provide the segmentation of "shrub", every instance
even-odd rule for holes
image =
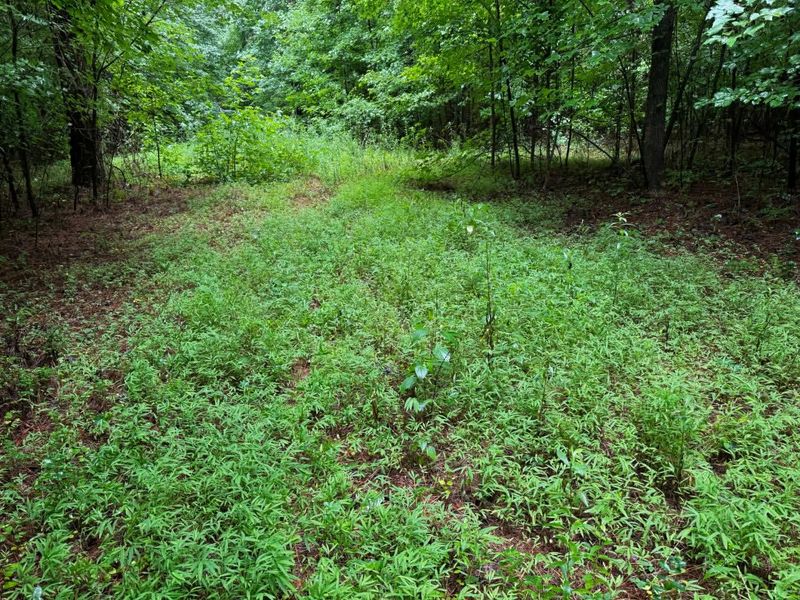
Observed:
[[[286,125],[252,107],[247,107],[219,114],[197,133],[195,159],[198,170],[204,175],[216,181],[245,180],[251,182],[260,182],[284,178],[301,170],[306,162],[305,155],[295,139],[290,134]]]

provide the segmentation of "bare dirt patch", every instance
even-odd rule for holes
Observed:
[[[296,391],[296,387],[311,374],[311,364],[308,358],[302,357],[296,360],[291,366],[289,374],[289,379],[283,386],[283,391],[288,393],[288,404],[294,405],[300,393]]]
[[[310,176],[302,184],[301,188],[292,196],[292,204],[295,208],[299,209],[311,207],[327,202],[332,197],[333,193],[317,176]]]
[[[593,193],[588,190],[582,192],[584,197],[589,196],[592,200],[582,205],[574,205],[565,215],[565,226],[574,227],[582,222],[593,225],[611,220],[618,213],[625,213],[629,221],[648,234],[663,233],[671,240],[693,250],[697,248],[699,240],[714,237],[730,242],[744,254],[760,258],[776,254],[787,260],[800,260],[800,244],[795,233],[800,226],[800,204],[797,198],[779,194],[744,194],[732,184],[713,182],[697,182],[680,191],[669,191],[654,198],[630,193],[608,196],[597,190]]]
[[[311,362],[306,358],[300,358],[292,365],[291,372],[291,379],[290,386],[293,388],[303,380],[309,376],[311,372]]]
[[[614,220],[618,214],[623,214],[627,221],[648,237],[658,237],[675,248],[703,252],[723,261],[734,259],[753,259],[762,271],[777,258],[779,262],[790,267],[793,272],[784,274],[800,280],[800,243],[797,232],[800,227],[800,198],[775,191],[744,190],[734,182],[706,181],[689,184],[682,189],[672,189],[654,197],[645,195],[635,188],[617,190],[613,194],[613,180],[600,177],[589,186],[573,177],[563,181],[563,194],[575,199],[564,215],[564,228],[574,231],[582,227],[594,228]]]
[[[312,577],[316,569],[316,565],[320,557],[320,549],[312,542],[308,542],[304,539],[300,540],[293,547],[295,557],[293,574],[295,578],[295,586],[298,591],[302,591],[305,586],[307,581]],[[299,533],[303,538],[303,532]]]
[[[534,180],[513,184],[498,173],[498,181],[505,183],[495,191],[482,191],[475,201],[505,202],[522,200],[537,204],[554,204],[563,209],[562,228],[569,232],[591,230],[615,220],[622,213],[630,224],[648,237],[657,236],[672,248],[703,252],[723,262],[738,259],[753,260],[761,272],[778,262],[784,276],[800,281],[800,194],[787,194],[781,187],[782,183],[740,173],[737,177],[721,177],[699,181],[669,184],[658,196],[649,196],[635,179],[610,169],[577,169],[551,172],[546,190],[542,188],[541,174],[537,173]],[[471,197],[470,181],[454,179],[422,183],[411,181],[414,187],[441,193],[457,192]]]
[[[97,265],[120,260],[130,248],[126,242],[134,241],[155,230],[159,220],[186,211],[190,199],[203,193],[203,187],[154,187],[131,190],[126,200],[101,207],[79,205],[77,210],[44,206],[43,214],[37,222],[20,218],[0,223],[0,281],[13,289],[35,288],[43,283],[41,279],[56,269],[78,263]]]

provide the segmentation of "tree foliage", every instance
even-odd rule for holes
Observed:
[[[792,0],[662,0],[553,0],[532,4],[511,0],[268,0],[183,0],[177,3],[160,0],[32,0],[5,4],[4,34],[16,31],[21,41],[16,53],[4,46],[0,71],[0,93],[22,116],[4,109],[0,123],[6,179],[17,186],[25,159],[38,169],[58,158],[70,158],[73,185],[94,191],[114,174],[113,156],[145,149],[161,154],[164,143],[192,139],[240,109],[254,109],[268,122],[272,115],[292,116],[306,122],[334,122],[361,141],[399,139],[417,146],[437,148],[468,144],[483,151],[494,165],[508,164],[510,174],[520,178],[522,170],[539,172],[546,186],[550,169],[574,161],[577,152],[594,155],[643,178],[653,190],[661,186],[662,170],[709,168],[737,171],[740,149],[756,143],[772,148],[772,169],[796,174],[797,111],[800,106],[800,14]],[[668,32],[659,48],[654,43],[662,30]]]

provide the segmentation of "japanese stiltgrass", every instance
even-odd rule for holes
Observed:
[[[4,597],[28,599],[40,585],[43,597],[308,597],[312,598],[551,597],[629,597],[640,589],[659,595],[792,597],[798,587],[799,517],[798,473],[800,292],[771,275],[726,276],[703,255],[664,253],[660,244],[619,225],[568,237],[553,228],[556,207],[513,199],[477,208],[462,197],[420,191],[402,182],[409,157],[344,142],[324,154],[324,142],[316,138],[315,180],[331,188],[326,200],[303,208],[293,199],[307,193],[309,181],[213,187],[190,202],[187,212],[162,219],[115,278],[104,265],[76,264],[65,272],[63,293],[75,304],[104,289],[128,290],[115,310],[76,322],[51,309],[50,296],[3,290],[3,330],[3,365],[4,433],[0,465],[0,549]],[[22,358],[52,347],[55,359],[37,365]],[[467,230],[473,210],[485,229]],[[39,315],[49,315],[47,327],[34,324]],[[480,235],[494,231],[490,246]]]

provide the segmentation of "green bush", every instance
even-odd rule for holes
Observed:
[[[217,181],[245,180],[253,183],[286,178],[292,174],[302,170],[306,163],[305,155],[286,125],[251,106],[220,114],[199,130],[196,139],[195,161],[197,170],[203,175]]]

